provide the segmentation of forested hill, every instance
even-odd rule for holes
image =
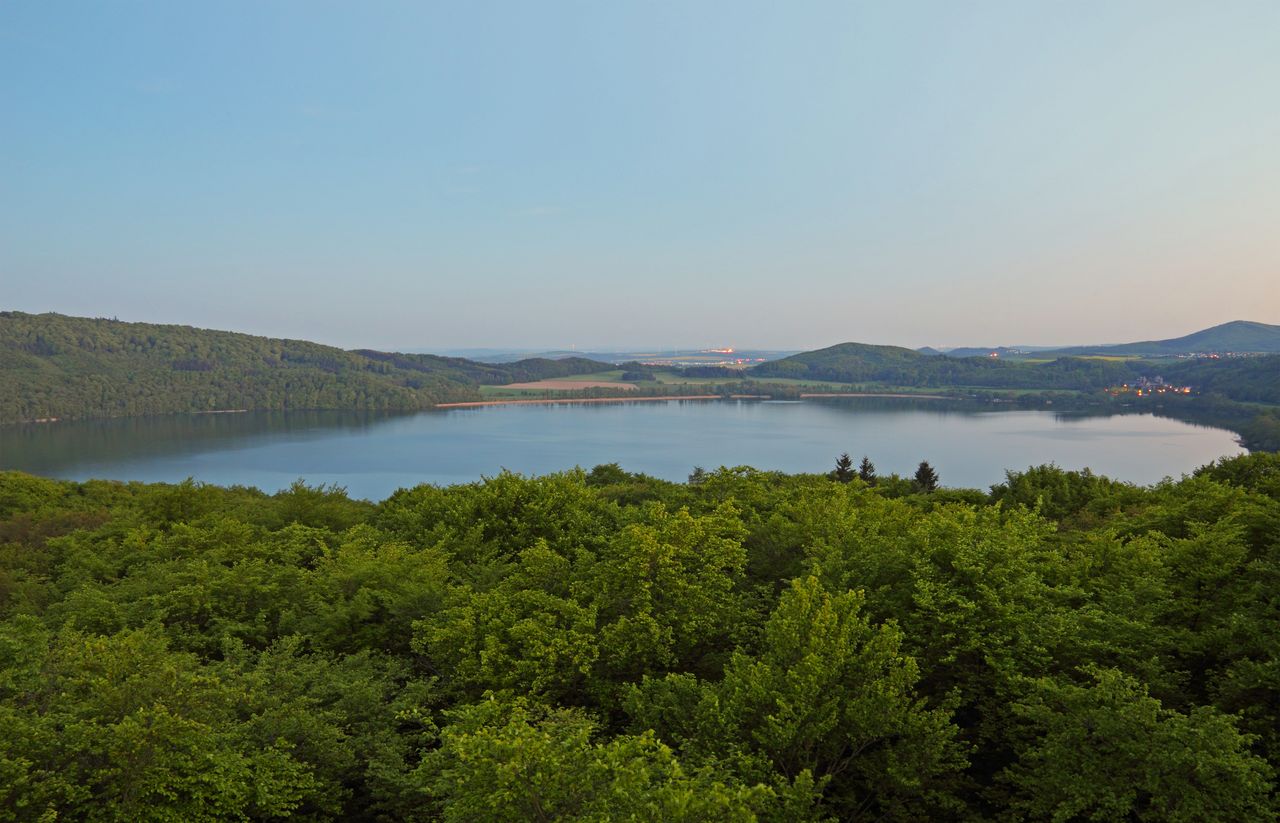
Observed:
[[[1215,359],[1199,358],[1170,358],[1147,360],[1114,360],[1097,357],[1062,357],[1046,362],[1020,362],[988,357],[942,357],[899,347],[846,343],[756,365],[748,373],[755,377],[774,377],[934,388],[1057,389],[1093,391],[1115,386],[1143,377],[1161,376],[1171,383],[1193,386],[1198,395],[1213,395],[1235,401],[1280,404],[1280,354]]]
[[[338,409],[369,410],[414,410],[449,401],[478,399],[478,385],[537,379],[608,368],[603,364],[578,359],[565,361],[535,360],[503,365],[480,364],[456,358],[346,350],[314,343],[187,327],[0,311],[0,423],[52,418],[62,419],[230,410]]]
[[[1085,355],[1173,356],[1196,353],[1280,353],[1280,326],[1248,321],[1233,321],[1177,338],[1110,345],[1073,347],[1042,353],[1046,356]]]
[[[451,370],[480,385],[502,385],[514,382],[535,381],[581,374],[586,374],[614,368],[611,364],[579,357],[569,357],[561,359],[531,358],[511,363],[484,363],[461,358],[421,354],[395,353],[361,349],[353,353],[408,371],[423,371],[430,372],[445,369]]]
[[[851,383],[872,382],[902,386],[955,387],[1099,389],[1132,380],[1144,370],[1133,364],[1096,359],[1064,358],[1048,363],[1015,363],[992,358],[944,358],[900,347],[845,343],[760,364],[751,369],[752,376],[806,379]]]
[[[0,819],[19,821],[598,821],[829,823],[833,821],[1275,821],[1280,750],[1280,542],[1280,456],[1256,454],[1225,461],[1147,489],[1049,466],[1014,473],[990,491],[924,490],[896,477],[836,479],[721,468],[680,484],[627,473],[614,464],[535,479],[508,474],[456,487],[418,486],[374,504],[300,484],[272,496],[249,488],[56,481],[0,471]]]
[[[1232,321],[1176,338],[1133,342],[1129,343],[1069,346],[1065,347],[1019,346],[959,347],[941,351],[927,347],[918,350],[926,354],[944,354],[950,357],[967,357],[986,356],[994,352],[1001,357],[1031,354],[1036,359],[1053,359],[1066,356],[1171,357],[1200,354],[1222,353],[1249,354],[1280,354],[1280,326],[1252,321]]]

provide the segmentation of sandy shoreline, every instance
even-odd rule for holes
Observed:
[[[625,403],[682,400],[712,400],[725,399],[723,395],[706,394],[696,395],[635,396],[598,398],[547,398],[525,399],[503,399],[442,403],[436,404],[434,408],[462,408],[510,405],[578,404],[587,403]],[[894,398],[910,399],[952,399],[942,395],[876,393],[801,393],[799,398],[848,397]],[[728,399],[768,399],[768,395],[736,395],[731,395]]]

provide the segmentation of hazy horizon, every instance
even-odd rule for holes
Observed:
[[[0,17],[0,308],[187,325],[377,349],[714,347],[806,350],[849,341],[923,347],[1102,344],[1174,337],[1236,319],[1280,324],[1280,5],[1273,2],[1149,3],[770,3],[504,4],[428,7],[413,2],[350,6],[313,2],[109,5],[3,4]]]
[[[750,341],[721,341],[629,346],[603,345],[599,346],[551,343],[544,345],[477,346],[455,345],[387,347],[380,350],[412,353],[463,356],[468,352],[476,354],[571,352],[588,353],[635,353],[647,351],[662,353],[720,349],[730,347],[736,351],[800,352],[851,342],[919,349],[929,347],[945,351],[960,348],[1031,347],[1041,349],[1066,348],[1076,346],[1101,346],[1178,338],[1223,324],[1212,325],[1143,339],[1087,340],[1047,343],[1032,341],[1004,341],[980,340],[950,345],[853,339],[834,340],[801,347],[782,347],[755,345]],[[250,334],[264,337],[297,339],[350,349],[373,349],[377,347],[362,344],[344,345],[318,337],[300,337],[216,326],[194,326],[208,330]],[[114,316],[85,315],[92,318],[164,325],[192,325],[157,319]],[[19,311],[36,315],[44,312],[0,305],[0,311]],[[1266,322],[1237,318],[1233,322]]]

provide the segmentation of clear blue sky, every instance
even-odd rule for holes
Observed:
[[[0,2],[0,307],[187,324],[313,339],[351,347],[737,345],[809,348],[847,340],[915,345],[1107,342],[1176,335],[1235,318],[1280,323],[1280,2],[1046,2],[456,2],[33,2]]]

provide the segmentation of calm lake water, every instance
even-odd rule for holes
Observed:
[[[343,485],[354,496],[380,500],[398,488],[425,483],[448,484],[470,482],[505,469],[533,475],[617,461],[624,469],[682,481],[693,468],[743,465],[794,472],[827,472],[840,452],[870,456],[881,474],[911,474],[922,458],[938,469],[943,485],[984,488],[1003,479],[1004,471],[1050,462],[1144,484],[1178,476],[1225,455],[1243,453],[1232,433],[1147,414],[1100,417],[1070,416],[1044,411],[977,411],[957,409],[940,400],[824,399],[798,402],[744,401],[680,401],[624,404],[495,406],[391,416],[312,412],[200,415],[0,427],[0,467],[67,479],[101,478],[177,482],[189,477],[219,485],[250,485],[274,492],[296,480]]]

